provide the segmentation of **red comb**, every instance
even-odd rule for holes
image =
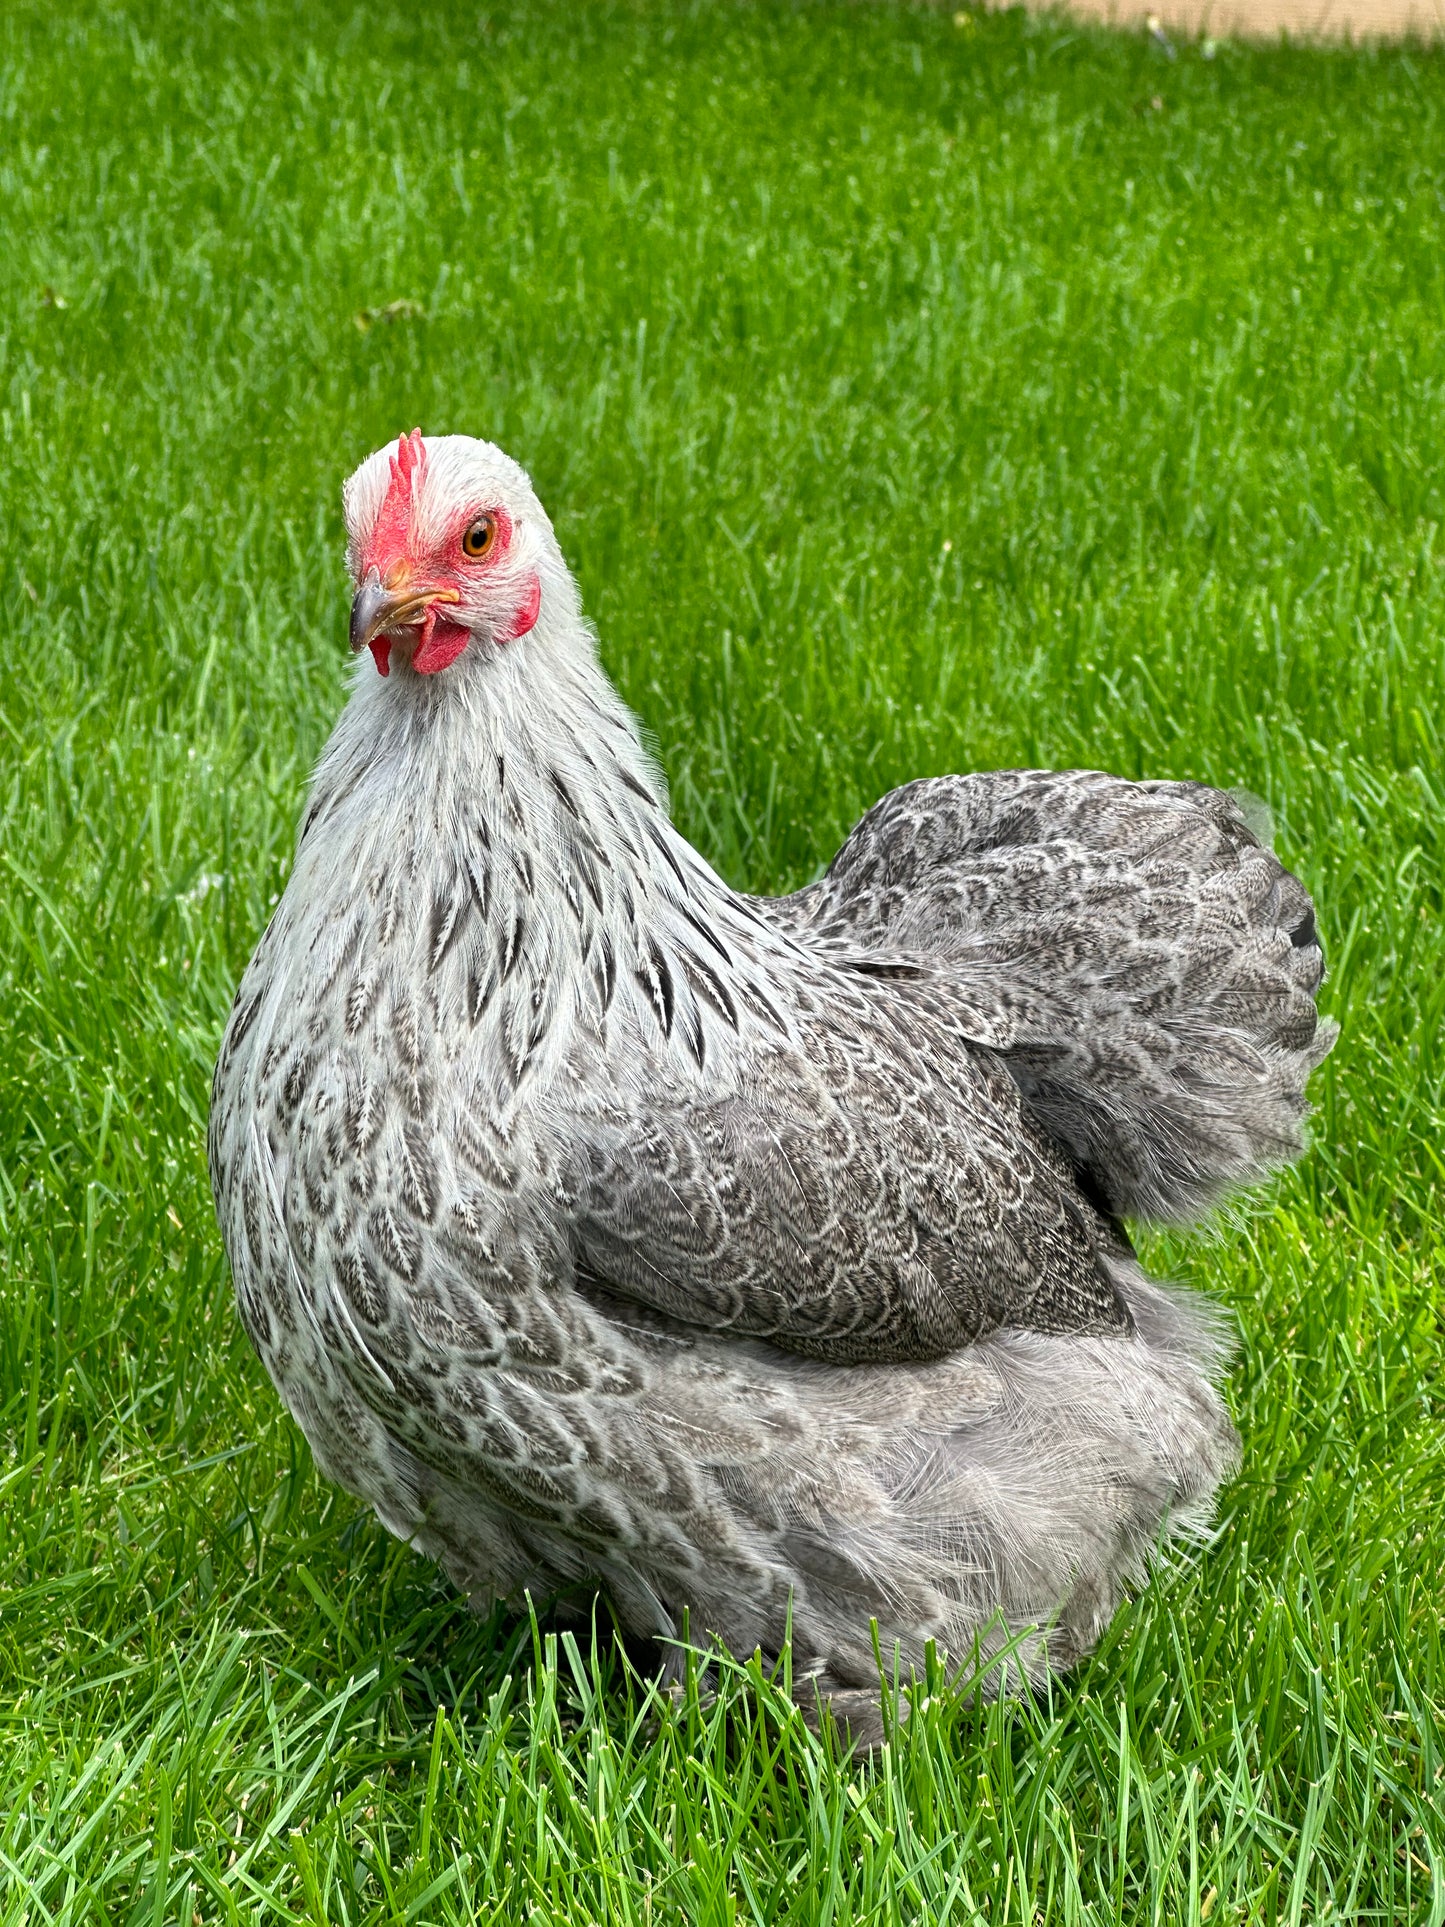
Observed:
[[[391,459],[391,473],[393,485],[410,482],[414,472],[418,477],[424,472],[426,461],[426,452],[421,430],[417,426],[410,435],[399,436],[396,452]]]
[[[409,435],[401,435],[390,459],[390,483],[371,537],[369,552],[383,568],[406,550],[414,492],[426,469],[426,449],[419,426]]]

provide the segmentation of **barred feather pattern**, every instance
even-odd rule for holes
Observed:
[[[502,504],[542,595],[536,627],[505,643],[485,607],[466,611],[472,642],[443,675],[362,673],[317,771],[287,889],[240,985],[215,1072],[209,1141],[212,1181],[243,1323],[321,1466],[478,1601],[598,1584],[635,1632],[669,1640],[684,1620],[741,1652],[777,1653],[789,1622],[800,1689],[847,1705],[855,1733],[877,1737],[873,1634],[914,1664],[931,1638],[959,1660],[1014,1640],[1025,1673],[1085,1652],[1162,1533],[1201,1523],[1238,1447],[1216,1386],[1226,1341],[1208,1306],[1145,1277],[1116,1219],[1123,1210],[1179,1215],[1298,1149],[1304,1078],[1325,1045],[1313,1011],[1321,961],[1305,896],[1217,791],[1026,771],[909,785],[869,813],[820,884],[776,903],[734,893],[670,825],[662,783],[605,676],[547,519],[521,470],[485,443],[432,441],[413,508],[439,516],[449,495]],[[385,491],[375,456],[347,490],[354,550]]]

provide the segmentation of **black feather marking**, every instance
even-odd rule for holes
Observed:
[[[372,1210],[368,1219],[368,1230],[374,1246],[387,1265],[407,1282],[413,1282],[418,1271],[421,1254],[420,1238],[414,1227],[399,1218],[389,1206],[383,1205]]]
[[[788,1035],[788,1026],[781,1012],[755,982],[742,978],[739,986],[742,999],[755,1014],[764,1017],[782,1035]]]
[[[704,1029],[696,1005],[685,1008],[682,1019],[682,1029],[684,1038],[699,1068],[704,1068],[706,1057],[706,1042]]]
[[[281,1085],[280,1098],[280,1109],[283,1116],[290,1115],[299,1107],[315,1067],[315,1057],[313,1053],[296,1052],[291,1058]]]
[[[613,800],[604,795],[599,800],[606,816],[614,842],[637,867],[645,861],[631,831],[636,828],[637,821],[628,804],[625,814],[615,806]]]
[[[553,1014],[553,1005],[539,982],[533,989],[531,1001],[533,1019],[529,1034],[529,1050],[534,1052],[545,1037],[550,1027]]]
[[[436,1213],[438,1186],[437,1175],[426,1136],[414,1123],[407,1122],[402,1131],[401,1166],[402,1194],[414,1214],[425,1222],[431,1222]]]
[[[347,1143],[356,1158],[364,1156],[379,1131],[382,1117],[382,1106],[378,1100],[378,1092],[369,1075],[364,1070],[348,1077],[344,1109],[344,1124]]]
[[[646,941],[643,966],[635,972],[638,981],[648,993],[656,1015],[665,1035],[670,1036],[674,1020],[675,1002],[675,988],[666,955],[650,936]]]
[[[473,897],[480,915],[485,920],[488,914],[490,899],[491,871],[486,863],[469,853],[465,859],[467,874]]]
[[[586,851],[579,845],[574,844],[574,859],[575,867],[595,907],[599,913],[603,912],[604,906],[600,884],[595,873],[590,853]]]
[[[738,1011],[726,984],[706,963],[687,950],[680,948],[677,953],[685,974],[695,994],[712,1007],[736,1033],[739,1027]]]
[[[521,953],[525,929],[525,921],[522,913],[519,909],[514,915],[507,932],[501,961],[500,980],[506,982],[513,973]]]
[[[468,972],[466,988],[466,1001],[469,1020],[474,1027],[484,1014],[497,987],[498,979],[494,974],[480,967],[480,960],[474,957],[473,963]]]
[[[853,973],[877,979],[894,980],[915,980],[925,978],[932,974],[923,967],[909,963],[859,958],[842,959],[842,966]]]
[[[1318,942],[1317,923],[1314,909],[1312,904],[1298,925],[1290,931],[1291,944],[1296,948],[1303,949],[1315,946]]]
[[[238,999],[232,1019],[230,1030],[225,1041],[225,1056],[227,1061],[245,1039],[254,1023],[263,999],[262,990],[256,990],[244,1005]]]
[[[509,1078],[514,1089],[519,1088],[526,1070],[528,1059],[528,1047],[525,1037],[519,1041],[514,1033],[516,1026],[512,1020],[513,1012],[504,1009],[497,1033],[501,1046],[503,1061]]]
[[[619,776],[624,786],[644,801],[656,807],[657,801],[655,796],[636,776],[623,765],[619,763],[617,767]]]
[[[596,976],[603,1012],[609,1009],[615,992],[616,970],[614,950],[609,936],[603,931],[598,947]]]
[[[374,976],[368,971],[361,971],[354,979],[348,992],[345,1007],[344,1024],[347,1035],[353,1037],[359,1032],[372,1005],[374,993]]]
[[[454,875],[449,890],[434,897],[430,913],[428,963],[429,972],[435,972],[467,923],[473,907],[473,893],[463,885],[462,879]]]
[[[574,818],[581,822],[581,813],[564,780],[556,770],[549,770],[550,780],[564,806]]]
[[[713,928],[701,918],[697,914],[687,902],[677,905],[681,913],[698,933],[719,955],[725,963],[731,966],[733,961],[731,953]]]
[[[670,846],[668,838],[656,823],[649,822],[647,828],[650,839],[668,864],[685,892],[689,891],[688,881]]]

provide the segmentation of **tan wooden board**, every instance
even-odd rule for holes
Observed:
[[[1392,40],[1413,36],[1431,39],[1445,38],[1445,0],[1054,0],[1061,12],[1127,27],[1140,27],[1156,20],[1165,33],[1191,37],[1201,36],[1305,40]]]

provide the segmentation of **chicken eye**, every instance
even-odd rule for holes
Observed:
[[[497,526],[495,518],[489,514],[482,514],[468,526],[461,538],[462,551],[469,559],[480,559],[489,554],[495,543]]]

